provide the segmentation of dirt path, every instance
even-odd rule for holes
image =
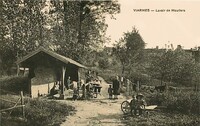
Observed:
[[[98,96],[98,98],[84,101],[61,101],[64,102],[75,107],[77,111],[76,112],[75,114],[67,117],[66,122],[60,125],[63,126],[67,126],[71,125],[76,126],[82,125],[91,126],[121,126],[125,125],[120,120],[122,117],[122,112],[120,108],[120,106],[123,100],[125,100],[126,99],[122,96],[120,96],[118,100],[110,100],[106,97],[108,97],[107,91],[108,87],[108,85],[101,77],[102,83],[102,87],[101,96]]]

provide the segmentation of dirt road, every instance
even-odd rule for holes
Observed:
[[[119,99],[117,100],[110,100],[106,97],[108,97],[107,91],[108,87],[108,85],[101,77],[102,83],[102,88],[101,95],[94,99],[82,101],[68,101],[70,100],[62,101],[63,102],[64,102],[75,107],[77,111],[76,112],[74,115],[68,116],[66,120],[61,126],[71,126],[69,125],[78,126],[102,126],[121,126],[125,125],[119,120],[121,119],[123,114],[120,108],[120,105],[125,98],[123,96],[119,96]]]

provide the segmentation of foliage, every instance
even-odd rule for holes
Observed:
[[[26,106],[25,107],[25,116],[26,120],[22,120],[17,117],[20,117],[21,115],[21,109],[13,109],[13,111],[10,116],[8,113],[4,113],[1,120],[3,124],[8,125],[19,126],[17,125],[22,124],[22,126],[47,126],[45,125],[55,126],[59,125],[65,120],[66,116],[68,116],[70,112],[74,110],[75,109],[71,106],[66,105],[66,104],[54,101],[42,100],[38,99],[34,99],[26,98],[25,101]],[[6,103],[7,102],[2,102],[1,106],[7,107],[7,108],[11,106]],[[14,96],[8,95],[10,96],[1,96],[6,99],[10,97],[13,99]],[[9,122],[8,120],[13,120]],[[15,100],[17,99],[15,98],[14,98]]]
[[[2,17],[0,29],[0,69],[7,72],[11,67],[15,61],[25,55],[29,52],[34,50],[40,46],[53,50],[63,55],[73,59],[81,62],[85,61],[88,57],[87,56],[91,51],[95,50],[101,46],[108,39],[104,36],[107,26],[105,22],[105,16],[110,15],[112,19],[114,14],[119,13],[120,7],[117,1],[71,1],[61,0],[57,1],[53,0],[47,1],[49,0],[17,0],[11,1],[5,0],[1,0],[1,11]]]
[[[174,50],[176,51],[168,50],[170,51],[163,52],[153,56],[152,59],[151,63],[150,61],[149,73],[152,77],[157,79],[161,80],[161,85],[163,81],[165,81],[174,82],[178,84],[185,85],[190,84],[192,80],[195,63],[191,56],[183,50]]]
[[[137,125],[138,126],[199,126],[200,122],[199,116],[195,115],[189,115],[181,114],[173,112],[171,113],[161,112],[151,111],[148,118],[146,117],[125,117],[125,120],[122,121],[124,121],[126,125],[133,126]]]
[[[33,101],[30,101],[30,106],[27,106],[26,111],[26,117],[28,121],[28,125],[53,125],[58,124],[65,120],[64,118],[69,115],[69,112],[73,110],[74,110],[74,108],[63,103],[59,103],[54,101],[34,100],[31,100]]]
[[[44,13],[42,13],[42,9],[45,5],[45,1],[39,0],[32,1],[30,0],[25,0],[23,1],[19,0],[9,1],[5,0],[1,0],[1,12],[2,16],[0,32],[0,57],[2,61],[1,69],[8,71],[8,70],[18,58],[26,54],[30,51],[34,50],[37,47],[44,44],[45,37],[44,36],[45,31],[43,26],[46,24],[44,20],[45,18]]]
[[[115,77],[116,76],[120,73],[119,70],[119,69],[112,70],[107,69],[99,71],[99,77],[100,75],[103,79],[104,77],[104,79],[107,83],[112,84],[112,82]]]
[[[200,90],[198,89],[200,86],[200,64],[196,63],[198,64],[195,64],[194,70],[192,71],[193,75],[192,82],[194,84],[195,88],[195,90]]]
[[[99,59],[99,63],[98,61],[99,65],[99,67],[103,69],[105,69],[109,67],[109,63],[108,59],[104,58],[105,59]]]
[[[136,28],[132,28],[134,29],[130,32],[124,33],[124,34],[123,38],[120,39],[113,50],[117,57],[121,61],[122,67],[122,73],[123,75],[126,66],[128,71],[131,67],[137,66],[140,61],[142,60],[143,54],[143,50],[145,46],[145,43],[140,35],[138,30]]]
[[[151,111],[149,111],[148,117],[144,115],[140,117],[136,117],[128,116],[123,117],[123,121],[128,125],[149,126],[155,125],[174,126],[199,126],[200,122],[199,113],[200,115],[200,107],[199,109],[200,99],[199,92],[195,92],[190,89],[189,91],[188,88],[187,88],[183,90],[177,90],[176,92],[172,91],[167,91],[163,93],[155,92],[140,92],[144,94],[147,105],[158,105],[159,109]]]
[[[28,85],[29,81],[28,83],[28,78],[26,77],[17,76],[13,76],[11,77],[6,77],[0,78],[0,84],[1,90],[1,94],[6,94],[10,92],[12,92],[15,94],[19,94],[20,91],[25,91],[23,92],[28,93],[28,87],[29,89]],[[9,92],[7,92],[8,90]]]
[[[146,97],[147,100],[150,105],[154,104],[162,106],[166,106],[168,111],[175,112],[175,111],[180,113],[187,114],[197,114],[197,116],[200,112],[199,106],[200,102],[199,92],[189,91],[178,91],[176,92],[169,92],[161,93],[155,92],[151,94],[147,94]]]
[[[51,16],[57,20],[57,22],[56,22],[52,20],[53,27],[57,32],[58,30],[64,34],[62,37],[59,32],[54,33],[52,34],[56,36],[53,38],[56,43],[57,48],[56,51],[73,59],[77,60],[81,62],[86,59],[85,56],[87,56],[88,52],[95,49],[95,50],[105,42],[108,39],[104,37],[107,26],[105,23],[105,18],[108,13],[112,18],[114,14],[119,13],[119,4],[115,1],[60,1],[56,1],[52,0],[51,3],[52,8],[51,9]],[[62,41],[59,40],[62,39]]]

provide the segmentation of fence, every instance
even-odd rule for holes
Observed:
[[[8,102],[13,104],[15,105],[9,108],[2,109],[1,108],[0,113],[11,110],[10,113],[11,114],[13,109],[20,108],[21,108],[21,110],[23,118],[25,117],[25,113],[24,108],[25,107],[24,100],[23,91],[21,91],[20,94],[20,99],[19,97],[17,101],[14,101],[3,98],[0,97],[0,100],[3,101]]]

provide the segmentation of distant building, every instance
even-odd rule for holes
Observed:
[[[190,53],[193,58],[194,58],[196,63],[200,63],[200,47],[196,48],[198,49],[191,49],[193,48],[185,50],[186,52]]]

